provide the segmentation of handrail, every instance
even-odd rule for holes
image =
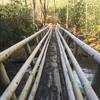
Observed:
[[[65,80],[66,86],[68,92],[68,96],[69,100],[76,100],[75,97],[72,85],[68,74],[68,70],[67,70],[65,62],[63,58],[62,52],[61,48],[62,50],[62,46],[61,41],[56,31],[56,35],[58,44],[60,51],[61,58],[62,66],[63,71]]]
[[[32,62],[38,51],[39,51],[40,47],[42,47],[41,52],[40,52],[37,60],[32,70],[32,72],[29,76],[27,81],[26,82],[18,99],[19,100],[25,100],[26,98],[29,100],[34,100],[37,90],[41,77],[46,56],[48,47],[50,42],[53,29],[51,25],[49,24],[48,26],[39,31],[27,38],[21,41],[16,44],[5,50],[0,53],[0,63],[2,63],[18,50],[25,46],[28,43],[42,32],[48,29],[48,30],[43,37],[39,43],[36,47],[31,53],[30,55],[20,69],[16,75],[10,83],[3,93],[0,98],[0,100],[10,100],[21,81],[24,75],[27,70],[27,69]],[[67,51],[68,56],[71,61],[73,65],[74,69],[76,72],[83,87],[85,95],[86,95],[86,99],[91,100],[99,100],[99,99],[89,82],[86,77],[80,66],[72,52],[62,35],[60,31],[60,29],[64,31],[66,33],[85,51],[91,56],[99,63],[100,63],[100,53],[95,50],[77,38],[68,31],[64,29],[64,28],[59,25],[57,25],[55,29],[57,41],[58,43],[59,51],[61,59],[62,68],[65,80],[65,84],[68,92],[69,100],[83,100],[83,97],[81,92],[76,81],[75,81],[71,66],[69,62],[66,54],[65,51]],[[33,82],[34,79],[34,84]],[[89,51],[90,49],[90,53]]]
[[[29,65],[32,61],[39,49],[40,48],[47,37],[48,36],[51,29],[50,27],[50,29],[42,39],[36,47],[32,53],[23,65],[17,74],[14,78],[9,85],[0,98],[0,100],[10,100],[11,97],[14,92],[18,86],[22,78],[26,71],[29,66]]]
[[[49,23],[49,25],[39,31],[25,39],[19,42],[5,50],[0,53],[0,62],[2,62],[9,58],[11,55],[21,48],[26,44],[32,40],[42,32],[49,28],[50,25]],[[51,29],[49,29],[49,30],[50,30]]]
[[[76,37],[71,33],[65,29],[63,28],[59,25],[57,25],[58,28],[62,30],[66,33],[67,33],[70,38],[76,43],[77,43],[78,47],[79,46],[87,53],[97,62],[100,64],[100,53],[94,49],[92,48],[88,45]]]
[[[44,65],[47,51],[51,38],[52,33],[51,32],[48,38],[46,47],[44,53],[43,57],[41,61],[39,70],[34,83],[31,90],[28,100],[34,100],[37,90],[41,77]]]
[[[82,84],[85,91],[86,95],[88,99],[89,100],[99,100],[96,94],[89,83],[86,77],[85,76],[85,75],[81,68],[79,64],[75,58],[72,52],[66,42],[62,36],[60,32],[58,32],[61,39],[65,47],[65,48],[67,51],[70,58],[75,70],[77,73]],[[58,28],[58,30],[59,30],[59,29]]]
[[[60,47],[59,45],[60,53],[62,54],[60,54],[62,62],[63,65],[64,63],[64,67],[65,65],[68,71],[66,73],[68,72],[68,74],[70,78],[70,80],[72,84],[73,90],[75,94],[76,99],[79,100],[83,100],[83,97],[78,85],[75,79],[74,78],[73,72],[70,64],[68,60],[68,58],[65,52],[65,50],[61,40],[58,34],[58,32],[57,29],[55,30],[57,33],[55,34],[57,34],[59,38],[59,42],[58,45],[62,44],[61,45]],[[70,97],[70,94],[69,95]]]
[[[45,43],[39,56],[36,62],[36,63],[33,68],[32,72],[27,81],[20,95],[18,100],[25,100],[27,96],[31,86],[34,78],[35,78],[35,75],[39,66],[40,63],[44,52],[48,41],[48,39],[51,39],[48,37]],[[52,29],[50,32],[51,35],[52,31]]]

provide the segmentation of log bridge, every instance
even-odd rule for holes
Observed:
[[[95,50],[76,37],[70,32],[66,29],[65,29],[58,24],[56,25],[49,24],[37,32],[14,45],[5,50],[0,53],[0,87],[5,87],[5,88],[2,92],[0,98],[0,100],[99,100],[100,92],[100,76],[99,78],[100,72],[100,53]],[[64,34],[65,34],[73,40],[77,45],[78,48],[78,46],[88,54],[91,58],[97,62],[98,66],[97,71],[93,80],[92,84],[90,84],[77,60],[76,59],[72,51],[66,41],[66,40],[62,34],[62,30]],[[22,48],[24,48],[28,56],[26,60],[22,65],[12,80],[10,79],[8,74],[6,70],[6,67],[4,63],[5,62],[12,57],[15,53],[21,49]],[[29,68],[30,65],[31,67],[31,71],[28,75],[28,76],[23,85],[23,87],[17,95],[16,93],[21,82],[26,73]],[[36,46],[33,50],[29,43],[31,42],[34,44],[32,41],[40,36],[41,36],[41,38],[38,42]],[[83,89],[83,91],[82,92],[74,76],[73,71],[74,70],[75,71],[79,79]],[[33,62],[36,56],[37,54],[37,58],[34,64],[34,62]]]

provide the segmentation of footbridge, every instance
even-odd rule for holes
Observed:
[[[66,29],[60,26],[59,24],[55,25],[49,24],[42,29],[35,33],[29,37],[26,38],[14,45],[5,50],[0,53],[0,82],[1,87],[4,87],[3,91],[1,88],[0,92],[1,92],[0,100],[100,100],[98,90],[100,93],[100,85],[95,88],[91,85],[77,60],[74,54],[70,48],[67,42],[67,38],[64,37],[64,33],[67,37],[70,37],[73,42],[84,51],[88,55],[94,60],[97,62],[98,66],[98,70],[93,80],[94,80],[95,85],[98,83],[100,84],[100,79],[98,80],[97,81],[98,74],[98,72],[100,76],[100,53],[92,48],[81,40],[79,39]],[[12,56],[19,52],[23,48],[24,50],[20,53],[26,52],[27,56],[27,58],[23,64],[20,67],[15,76],[14,75],[12,79],[11,80],[7,72],[5,62],[6,62],[13,57]],[[74,71],[77,75],[81,85],[81,89],[80,87],[76,80],[76,78],[73,72]],[[34,46],[34,42],[38,37],[38,42],[36,46],[32,48]],[[8,64],[10,71],[10,65]],[[26,76],[27,72],[28,74],[26,78]],[[23,77],[24,79],[25,77],[24,82],[23,81]],[[30,45],[31,42],[31,47]]]

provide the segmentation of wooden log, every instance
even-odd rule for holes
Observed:
[[[36,77],[36,79],[33,86],[29,96],[28,100],[34,100],[36,93],[40,80],[42,74],[43,68],[45,61],[47,49],[50,41],[51,36],[49,36],[49,40],[45,50],[43,58],[41,62],[40,67],[38,73]]]
[[[0,84],[4,87],[8,86],[8,85],[10,82],[10,80],[8,76],[4,66],[3,63],[0,63]]]
[[[87,53],[99,64],[100,64],[100,53],[92,48],[88,45],[79,39],[77,38],[72,34],[68,31],[63,28],[59,25],[56,27],[60,27],[58,28],[64,31],[64,32],[68,34],[71,39],[79,46]]]
[[[16,44],[1,52],[0,55],[0,62],[2,62],[9,58],[11,55],[21,48],[26,44],[32,40],[42,32],[49,28],[50,26],[50,25],[46,27],[37,32],[29,37],[25,39],[20,42],[19,42]]]
[[[69,100],[76,100],[75,97],[72,86],[70,79],[68,75],[68,73],[65,62],[63,56],[61,48],[61,41],[60,41],[58,36],[56,31],[56,35],[58,43],[58,44],[60,51],[61,59],[63,70],[65,81],[68,94],[68,96]]]
[[[38,45],[39,42],[39,37],[36,37],[36,41]]]
[[[39,56],[34,67],[33,68],[32,72],[27,81],[20,95],[18,100],[26,100],[28,94],[32,84],[34,78],[40,63],[44,52],[45,51],[48,40],[50,37],[50,35],[49,35],[45,43]],[[52,32],[51,30],[50,33]]]
[[[0,85],[5,88],[10,84],[10,80],[8,76],[3,63],[0,63]],[[13,94],[11,98],[13,100],[17,100],[17,98],[15,94]]]
[[[60,37],[59,39],[60,43],[58,43],[62,46],[59,47],[61,54],[62,52],[63,58],[63,62],[65,60],[66,67],[68,71],[69,76],[72,84],[75,95],[76,99],[79,100],[83,100],[83,97],[77,83],[74,78],[73,72],[72,71],[71,66],[68,60],[67,56],[65,52],[65,50],[61,42]],[[55,31],[57,32],[57,30]],[[58,33],[56,33],[56,34],[57,34]]]
[[[1,100],[10,100],[13,93],[14,93],[20,82],[27,69],[34,58],[39,49],[47,37],[49,33],[50,29],[40,42],[37,46],[29,57],[23,65],[17,74],[11,82],[7,88],[2,95],[0,99]]]
[[[31,48],[28,42],[24,47],[25,49],[25,51],[28,57],[32,52]],[[26,36],[22,37],[25,39],[26,39]]]
[[[92,82],[92,86],[94,90],[100,99],[100,65],[98,65],[97,70],[95,74],[94,78]]]
[[[64,45],[66,50],[67,50],[69,56],[74,67],[74,68],[76,71],[81,82],[81,84],[82,84],[86,94],[88,100],[99,100],[98,96],[96,94],[91,86],[89,82],[85,76],[85,75],[77,61],[74,56],[72,52],[68,46],[66,42],[62,36],[60,32],[59,33],[59,34]]]

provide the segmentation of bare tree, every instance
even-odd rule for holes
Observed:
[[[54,0],[54,23],[56,23],[56,1]]]
[[[69,5],[68,7],[69,3],[69,1],[67,0],[67,8],[66,19],[66,28],[68,28],[68,19],[69,11],[68,13],[69,8],[68,10]]]
[[[33,24],[35,24],[35,8],[36,4],[35,0],[31,0],[34,2],[32,2],[32,6],[33,18]]]
[[[86,6],[86,25],[85,23],[86,27],[86,34],[87,32],[87,0],[85,0]]]
[[[45,24],[47,20],[47,9],[48,5],[47,0],[40,0],[41,10],[43,17],[43,24]]]

